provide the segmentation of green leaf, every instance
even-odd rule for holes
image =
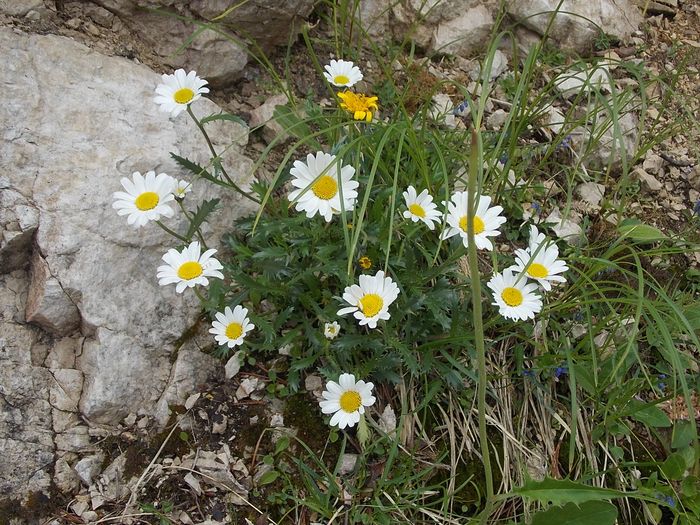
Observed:
[[[667,237],[658,228],[641,223],[635,223],[631,221],[623,221],[618,227],[618,232],[623,238],[627,237],[634,241],[642,243],[647,243],[667,239]]]
[[[362,414],[359,421],[358,426],[357,436],[362,448],[364,448],[369,441],[371,434],[369,427],[367,424],[364,414]]]
[[[275,121],[280,124],[287,133],[300,139],[310,138],[313,134],[306,122],[299,117],[293,109],[285,105],[280,105],[275,107],[273,114]],[[310,145],[316,144],[316,141],[311,140]]]
[[[613,525],[616,521],[618,512],[616,506],[610,503],[599,501],[590,501],[583,503],[579,506],[573,503],[566,504],[562,507],[553,507],[545,511],[538,512],[533,516],[532,525],[549,525],[553,524],[562,525]]]
[[[257,485],[266,485],[272,483],[277,480],[280,474],[277,470],[271,470],[264,473],[260,478]]]
[[[181,157],[171,152],[170,155],[180,166],[194,174],[197,178],[202,178],[218,185],[226,187],[231,187],[214,176],[206,169],[198,164],[183,157]]]
[[[235,122],[243,126],[248,127],[244,120],[237,116],[232,114],[222,112],[222,113],[210,115],[201,119],[200,122],[203,125],[210,122],[217,121],[230,121]]]
[[[189,228],[185,238],[190,239],[201,225],[214,210],[220,201],[218,198],[206,200],[197,209],[191,220]]]
[[[529,480],[524,486],[514,490],[512,494],[542,502],[550,502],[556,505],[572,502],[573,503],[581,503],[593,500],[608,500],[612,498],[628,495],[626,493],[611,489],[595,487],[572,481],[567,479],[561,480],[547,478],[541,482]]]
[[[632,399],[627,406],[624,413],[638,421],[645,424],[650,427],[665,428],[671,427],[672,423],[666,414],[653,403],[647,404],[637,400]]]
[[[279,454],[288,448],[290,443],[290,440],[288,436],[281,436],[277,441],[275,448],[274,455],[278,455]]]
[[[695,437],[695,433],[689,420],[677,420],[674,424],[672,439],[672,448],[679,449],[687,447],[694,438]]]
[[[679,480],[683,478],[683,475],[686,469],[686,461],[684,456],[679,453],[673,453],[667,457],[667,458],[660,466],[661,470],[666,477],[672,480]]]

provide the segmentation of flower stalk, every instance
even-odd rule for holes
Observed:
[[[485,475],[486,489],[486,499],[485,508],[481,517],[481,524],[487,523],[493,504],[494,491],[485,415],[486,405],[486,389],[487,379],[481,297],[481,286],[477,255],[477,249],[475,241],[474,220],[468,220],[467,228],[468,240],[468,261],[472,292],[474,334],[478,365],[478,417],[480,446]],[[467,217],[474,218],[477,196],[477,183],[480,152],[480,137],[477,129],[472,129],[468,185],[468,200]]]

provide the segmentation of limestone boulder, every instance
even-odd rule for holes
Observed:
[[[632,0],[565,0],[560,4],[560,0],[508,0],[507,5],[508,14],[525,27],[542,36],[549,30],[548,34],[561,48],[582,55],[590,54],[594,49],[595,42],[604,34],[623,41],[629,38],[639,27],[643,19],[641,12]],[[549,28],[553,16],[555,20]]]
[[[150,412],[161,397],[172,371],[169,358],[178,340],[196,319],[200,307],[193,293],[176,294],[173,287],[159,287],[155,274],[163,253],[179,244],[153,224],[136,230],[112,209],[112,193],[121,190],[119,178],[154,169],[182,179],[190,177],[169,157],[169,151],[206,165],[209,157],[204,140],[185,113],[173,119],[158,110],[152,99],[160,77],[148,68],[123,58],[103,56],[69,39],[52,35],[30,35],[9,29],[0,29],[0,46],[4,51],[4,88],[7,99],[0,109],[0,121],[11,123],[0,143],[0,165],[4,190],[21,196],[16,207],[28,205],[37,210],[37,221],[27,221],[27,229],[34,228],[33,240],[38,270],[31,273],[30,293],[23,296],[28,316],[44,329],[60,336],[78,328],[84,338],[76,357],[58,355],[49,345],[46,349],[52,363],[68,363],[83,374],[78,405],[83,417],[92,422],[113,424],[130,412]],[[236,216],[251,212],[253,208],[230,193],[223,194],[202,181],[194,181],[194,191],[186,195],[185,206],[192,210],[204,198],[220,197],[223,204],[204,229],[209,246],[217,247],[220,236]],[[245,186],[252,162],[240,154],[240,146],[247,141],[247,128],[232,122],[218,122],[207,126],[216,148],[223,152],[228,174]],[[201,116],[220,112],[219,107],[203,98],[192,109]],[[183,230],[186,222],[179,217],[167,221],[173,230]],[[61,407],[74,406],[73,394],[60,401]],[[24,322],[23,314],[14,314],[17,321]],[[48,392],[40,398],[48,405]]]

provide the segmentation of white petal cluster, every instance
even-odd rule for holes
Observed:
[[[175,211],[167,204],[174,200],[172,193],[176,181],[166,173],[157,174],[153,171],[148,171],[144,177],[140,172],[133,172],[131,180],[125,177],[121,179],[121,184],[125,191],[118,191],[113,194],[114,199],[113,208],[117,210],[118,215],[128,215],[127,222],[135,227],[142,227],[150,221],[159,220],[161,216],[166,217],[172,217]]]
[[[164,112],[168,112],[174,117],[178,115],[187,108],[189,104],[199,99],[201,95],[210,92],[206,86],[207,81],[197,76],[195,70],[185,74],[184,69],[178,69],[172,74],[162,74],[162,83],[158,85],[155,91],[157,96],[154,98],[154,102],[160,106],[160,110]]]
[[[404,218],[410,219],[414,222],[421,221],[426,224],[431,231],[435,229],[435,224],[440,222],[441,213],[437,210],[437,206],[426,188],[419,195],[413,186],[409,186],[403,194],[407,210],[403,212]]]
[[[505,269],[502,273],[494,275],[486,285],[493,291],[494,301],[493,305],[498,307],[500,314],[504,317],[516,320],[521,320],[534,319],[535,314],[540,312],[542,308],[542,301],[540,296],[534,293],[537,289],[537,285],[533,283],[527,283],[527,279],[523,276],[515,274],[509,269]]]
[[[324,66],[325,71],[323,74],[327,81],[337,87],[350,87],[363,79],[363,76],[359,68],[351,61],[339,60],[331,60],[329,65]]]
[[[336,425],[341,429],[353,426],[359,422],[361,415],[365,413],[365,408],[373,405],[376,400],[372,395],[373,383],[366,383],[362,380],[356,381],[353,374],[344,373],[339,376],[338,382],[328,381],[326,388],[322,393],[323,400],[319,402],[323,414],[333,414],[330,421],[331,427]]]
[[[248,309],[238,305],[232,310],[227,306],[223,313],[218,311],[215,315],[216,320],[212,324],[212,328],[208,331],[215,336],[215,339],[219,345],[225,345],[231,348],[242,344],[247,333],[255,328],[248,318]]]
[[[528,250],[519,249],[515,251],[516,264],[510,269],[517,273],[523,273],[530,279],[537,281],[545,291],[550,291],[553,283],[562,283],[567,281],[561,274],[569,269],[566,263],[559,259],[559,249],[554,242],[546,240],[544,234],[539,233],[536,226],[531,226]]]
[[[194,241],[180,252],[171,248],[162,258],[166,264],[158,267],[157,274],[159,285],[164,286],[170,284],[176,284],[176,292],[181,293],[187,288],[191,288],[197,285],[208,286],[208,277],[223,279],[223,275],[220,271],[223,267],[220,262],[212,257],[218,250],[210,249],[201,254],[201,248],[198,241]]]
[[[482,249],[493,250],[493,244],[489,238],[500,235],[499,227],[506,222],[506,218],[500,215],[503,210],[501,206],[490,207],[491,197],[483,195],[479,197],[474,216],[474,236],[476,247]],[[442,240],[456,235],[460,236],[465,247],[468,247],[467,221],[468,193],[459,191],[453,194],[450,201],[447,205],[447,222],[448,226],[441,236]]]
[[[366,325],[371,329],[376,328],[378,321],[391,319],[387,308],[398,298],[399,288],[390,277],[386,277],[383,271],[378,271],[375,276],[365,275],[359,275],[359,285],[353,285],[345,288],[343,298],[346,302],[352,306],[343,308],[337,312],[338,316],[353,313],[355,318],[359,320],[360,326]]]
[[[335,156],[320,151],[315,154],[307,154],[306,163],[296,160],[290,172],[294,179],[290,182],[296,189],[289,193],[289,200],[296,203],[295,207],[297,211],[305,211],[308,218],[314,217],[318,212],[327,222],[331,222],[333,215],[341,212],[341,208],[347,211],[353,210],[357,196],[358,181],[352,180],[356,170],[351,166],[344,166]]]

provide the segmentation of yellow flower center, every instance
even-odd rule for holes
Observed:
[[[135,200],[135,205],[140,211],[145,211],[153,209],[158,205],[159,201],[159,197],[157,193],[148,191],[140,194]]]
[[[186,280],[190,280],[200,276],[203,272],[203,268],[199,262],[195,261],[189,261],[182,264],[179,268],[177,274],[181,279]]]
[[[177,104],[186,104],[190,102],[193,98],[195,94],[190,88],[182,88],[178,90],[173,94],[173,98]]]
[[[409,210],[412,214],[421,218],[425,218],[426,214],[424,208],[418,204],[413,204],[409,205]]]
[[[513,287],[505,287],[501,293],[502,300],[509,306],[514,307],[521,305],[523,302],[523,296],[522,292],[518,289]]]
[[[546,278],[548,276],[548,272],[547,268],[543,265],[539,263],[533,263],[527,268],[527,273],[530,277],[538,279]]]
[[[361,405],[361,398],[360,394],[356,391],[349,390],[345,392],[340,396],[339,403],[342,410],[348,413],[352,413],[357,411]]]
[[[334,83],[338,85],[343,85],[348,84],[350,80],[347,76],[343,75],[336,75],[334,78]]]
[[[372,262],[370,258],[366,256],[361,256],[358,262],[361,268],[366,270],[372,267]]]
[[[360,301],[360,307],[362,311],[366,317],[374,317],[379,313],[383,306],[383,299],[379,295],[375,294],[365,294]]]
[[[233,340],[237,339],[241,336],[243,332],[243,328],[241,324],[236,322],[231,322],[226,328],[225,334],[227,338]]]
[[[479,216],[474,216],[473,222],[474,226],[474,235],[478,235],[484,231],[485,227],[483,220]],[[460,228],[465,232],[467,232],[467,217],[463,215],[460,219],[459,224]]]
[[[341,108],[353,114],[353,118],[356,120],[362,120],[371,121],[372,117],[372,110],[378,110],[377,97],[369,97],[363,94],[358,94],[348,91],[342,93],[338,93],[338,96],[341,100],[340,104]]]
[[[338,193],[338,185],[336,180],[332,177],[328,175],[323,175],[310,187],[315,196],[323,200],[330,200]]]

